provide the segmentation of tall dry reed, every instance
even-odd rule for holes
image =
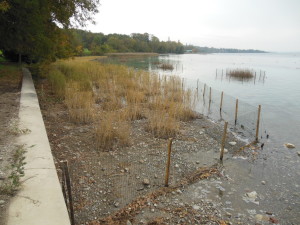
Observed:
[[[122,146],[127,146],[130,142],[130,137],[131,121],[143,119],[147,119],[145,129],[151,133],[156,137],[164,138],[173,137],[180,132],[180,125],[179,121],[187,121],[197,117],[194,110],[196,98],[191,90],[185,90],[181,78],[174,76],[169,77],[132,69],[124,66],[114,65],[105,65],[98,62],[93,62],[75,59],[75,60],[60,61],[54,64],[53,69],[59,78],[51,82],[54,90],[64,94],[64,98],[72,121],[83,123],[92,122],[95,126],[95,142],[100,149],[112,149],[115,145]],[[64,85],[60,84],[59,79],[63,80]]]

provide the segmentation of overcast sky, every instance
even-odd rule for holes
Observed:
[[[257,49],[269,51],[287,52],[294,51],[300,52],[300,0],[186,0],[182,1],[176,0],[101,0],[100,11],[95,17],[96,25],[88,25],[85,29],[95,32],[101,32],[105,34],[114,33],[126,34],[137,33],[147,33],[155,35],[161,40],[168,40],[168,36],[172,40],[179,40],[184,44],[192,44],[201,46],[231,48],[250,49]]]

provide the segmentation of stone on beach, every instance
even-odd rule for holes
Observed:
[[[287,143],[284,145],[288,148],[295,148],[295,145],[290,143]]]

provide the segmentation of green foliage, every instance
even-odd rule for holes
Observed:
[[[84,48],[82,54],[84,56],[90,56],[92,52],[88,49],[86,48]]]
[[[184,47],[182,43],[173,41],[169,41],[165,42],[161,41],[156,37],[147,33],[142,34],[138,33],[134,33],[130,35],[114,34],[105,35],[102,33],[93,33],[81,30],[73,29],[72,33],[77,42],[85,49],[91,50],[87,54],[87,50],[83,51],[82,55],[88,55],[88,54],[95,55],[102,55],[106,53],[123,52],[121,53],[130,52],[144,52],[167,53],[171,53],[180,54],[184,53]]]
[[[7,1],[5,0],[3,1],[1,1],[0,4],[0,13],[2,11],[3,12],[7,11],[9,9],[9,5]]]
[[[26,165],[25,158],[26,149],[25,149],[24,145],[18,145],[16,149],[14,154],[13,155],[13,161],[11,165],[11,173],[8,178],[8,183],[6,183],[2,186],[0,188],[1,193],[8,194],[12,195],[13,194],[18,190],[21,184],[21,177],[24,177],[25,173],[24,172],[24,166]]]
[[[9,1],[2,1],[0,5],[0,49],[10,53],[26,55],[26,61],[33,62],[41,61],[45,62],[49,62],[53,61],[57,58],[63,58],[71,56],[80,52],[80,47],[76,45],[76,42],[66,28],[76,24],[84,25],[85,21],[92,21],[91,15],[97,12],[97,7],[99,0],[50,0],[11,0]],[[64,28],[64,29],[59,28],[59,25]]]

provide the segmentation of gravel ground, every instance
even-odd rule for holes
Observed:
[[[19,109],[20,93],[19,80],[12,80],[8,77],[2,76],[4,74],[0,74],[0,122],[1,126],[0,133],[0,224],[5,224],[6,212],[11,196],[3,191],[3,186],[8,182],[10,171],[13,153],[16,148],[15,142],[18,131],[18,115]]]
[[[170,183],[169,188],[164,188],[168,140],[155,138],[145,130],[146,119],[139,120],[132,122],[131,143],[129,147],[115,147],[110,151],[100,151],[96,149],[93,134],[93,124],[75,124],[70,122],[66,106],[55,98],[49,90],[46,83],[40,82],[38,88],[40,103],[52,150],[57,166],[61,160],[68,160],[72,183],[76,224],[194,224],[230,224],[230,216],[220,210],[218,204],[205,199],[195,199],[186,191],[191,184],[205,180],[227,179],[222,173],[222,164],[219,164],[219,156],[220,142],[222,138],[222,128],[205,118],[201,117],[193,121],[181,123],[181,132],[173,141],[171,163]],[[246,144],[237,139],[229,132],[225,146],[228,152],[225,154],[224,161],[236,154],[240,154],[239,148]],[[233,140],[235,145],[229,145]]]

